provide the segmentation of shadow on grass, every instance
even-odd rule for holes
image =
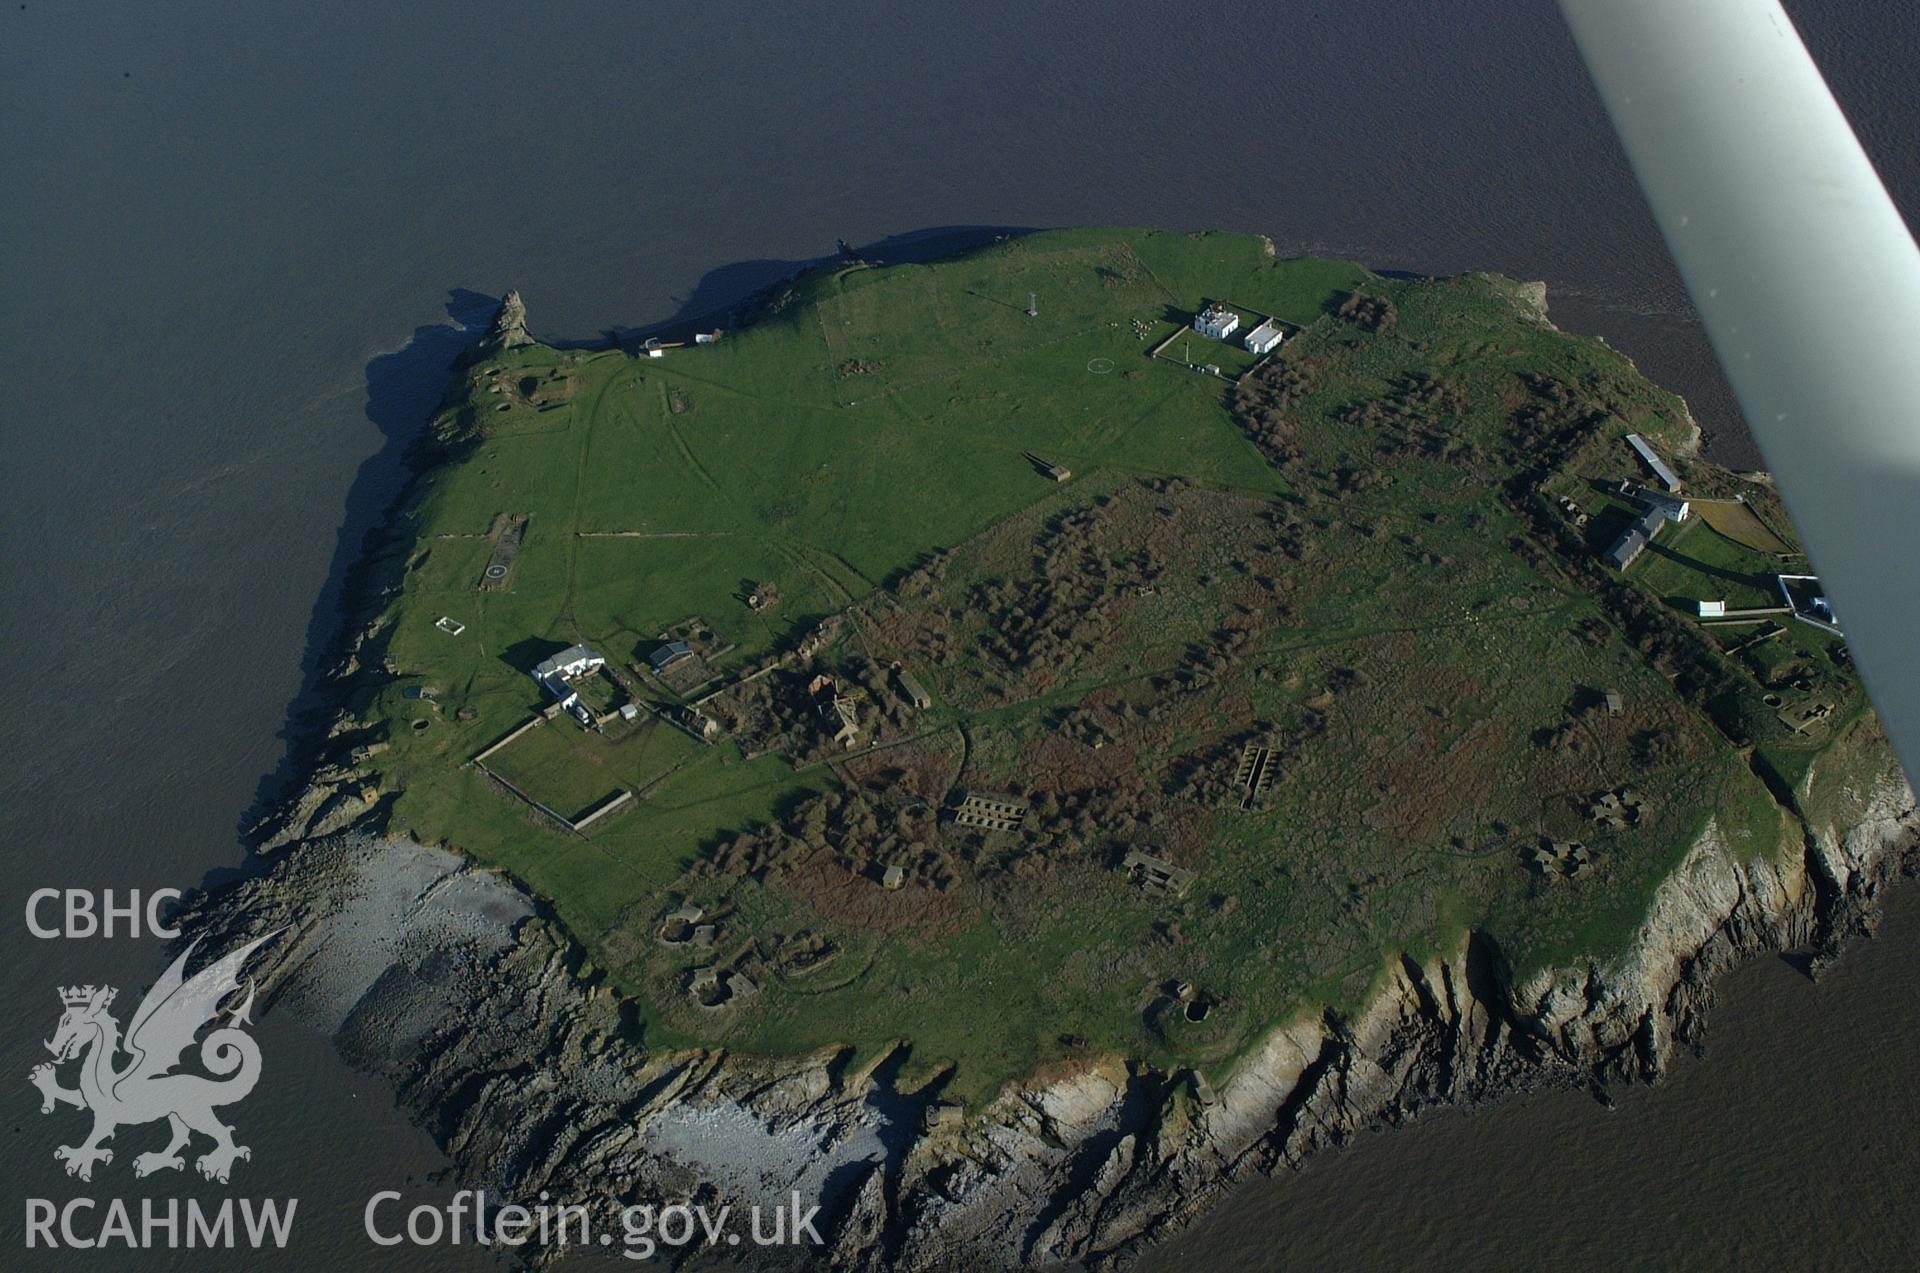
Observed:
[[[528,637],[512,644],[503,651],[500,657],[505,664],[520,673],[530,675],[533,668],[549,657],[569,647],[566,643],[550,638]]]
[[[1702,575],[1753,588],[1765,592],[1771,580],[1765,577],[1712,565],[1695,557],[1687,556],[1657,542],[1650,542],[1645,550],[1648,555],[1663,558],[1691,571]]]

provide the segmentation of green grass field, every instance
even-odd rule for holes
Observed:
[[[1728,609],[1767,608],[1782,604],[1774,577],[1782,567],[1773,555],[1759,552],[1721,534],[1702,518],[1691,517],[1680,526],[1665,526],[1632,569],[1637,581],[1686,612],[1696,612],[1699,600],[1724,600]]]
[[[1618,947],[1638,924],[1653,890],[1710,817],[1755,853],[1779,844],[1781,810],[1713,722],[1626,633],[1581,564],[1558,559],[1527,512],[1528,491],[1572,492],[1598,509],[1607,483],[1634,473],[1620,438],[1633,429],[1678,455],[1691,439],[1684,409],[1599,342],[1558,334],[1505,279],[1383,280],[1348,262],[1276,259],[1252,236],[1079,229],[1026,236],[945,262],[810,273],[724,342],[649,358],[533,346],[480,358],[436,425],[450,457],[423,482],[407,571],[377,630],[378,654],[357,707],[365,735],[393,743],[373,762],[396,829],[460,848],[539,892],[633,1004],[647,1040],[771,1051],[912,1039],[916,1067],[953,1066],[952,1091],[974,1100],[1049,1059],[1113,1050],[1169,1064],[1223,1063],[1284,1014],[1310,1003],[1352,1009],[1393,952],[1436,950],[1475,926],[1524,968]],[[545,705],[527,669],[563,645],[588,642],[632,680],[658,632],[697,613],[733,648],[718,664],[722,684],[835,614],[847,627],[813,665],[843,678],[899,660],[922,671],[937,704],[893,727],[896,752],[796,769],[792,750],[746,758],[733,737],[707,745],[652,717],[599,737],[562,716],[488,758],[489,768],[568,818],[621,788],[641,798],[580,837],[525,808],[465,761]],[[1285,454],[1256,441],[1228,384],[1147,357],[1153,344],[1213,296],[1268,310],[1305,329],[1283,347]],[[1664,535],[1630,579],[1651,598],[1766,604],[1764,556],[1698,523]],[[1016,789],[1052,810],[1030,836],[981,839],[913,822],[961,789]],[[871,831],[829,831],[799,860],[738,866],[753,836],[794,845],[823,794],[876,819]],[[1245,735],[1284,739],[1282,776],[1254,811],[1216,790]],[[1182,898],[1144,894],[1113,867],[1128,844],[1150,844],[1198,874]],[[1545,836],[1582,839],[1603,863],[1590,879],[1551,885],[1527,870],[1523,852]],[[715,1013],[686,998],[689,970],[714,962],[750,971],[762,993]],[[712,949],[661,946],[660,915],[690,897],[718,918]],[[478,588],[501,515],[531,516],[508,589]],[[890,902],[866,872],[895,841],[919,853],[911,901]],[[1627,784],[1642,798],[1642,821],[1616,832],[1588,818],[1592,795]],[[1173,980],[1201,985],[1213,1009],[1202,1023],[1170,1019],[1157,1005]],[[1392,320],[1371,328],[1334,313],[1357,290],[1388,302]],[[1769,756],[1802,774],[1817,746],[1774,733]],[[1823,682],[1853,716],[1864,702],[1829,657]],[[1724,673],[1761,695],[1766,667],[1726,655]],[[1037,475],[1026,452],[1073,469],[1063,486]],[[781,604],[756,613],[742,597],[770,584]],[[1625,694],[1623,717],[1596,710],[1602,689]],[[400,696],[415,681],[434,688],[431,706]],[[816,968],[790,952],[831,948]]]

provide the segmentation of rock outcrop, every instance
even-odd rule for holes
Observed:
[[[518,291],[510,288],[506,293],[491,328],[481,343],[481,348],[490,353],[534,344],[535,340],[528,332],[526,307]]]

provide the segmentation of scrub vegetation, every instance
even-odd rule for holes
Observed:
[[[767,295],[756,318],[716,342],[666,352],[483,348],[435,424],[436,463],[419,487],[411,560],[368,644],[355,717],[391,826],[506,870],[544,898],[633,1010],[646,1040],[775,1052],[910,1039],[913,1066],[972,1100],[1051,1061],[1115,1051],[1169,1065],[1225,1062],[1290,1012],[1357,1007],[1387,958],[1435,951],[1477,928],[1519,972],[1626,942],[1658,885],[1707,825],[1756,854],[1781,846],[1797,776],[1866,709],[1839,640],[1801,623],[1702,629],[1689,610],[1701,596],[1762,605],[1791,530],[1769,493],[1694,458],[1686,410],[1602,343],[1556,332],[1530,288],[1491,276],[1387,280],[1348,262],[1279,258],[1252,236],[1089,230],[1032,234],[937,264],[821,269]],[[1620,577],[1596,553],[1633,511],[1613,490],[1636,469],[1625,433],[1646,436],[1702,491],[1749,492],[1759,512],[1687,525]],[[1214,299],[1271,312],[1299,329],[1270,359],[1191,356],[1219,377],[1147,353]],[[606,729],[552,717],[475,766],[470,759],[548,706],[530,668],[578,642],[609,660]],[[713,675],[696,687],[655,677],[649,658],[670,634],[690,632]],[[498,533],[528,518],[506,587],[480,586]],[[1816,731],[1782,723],[1783,694],[1831,702]],[[968,794],[1016,808],[1005,827],[953,818]],[[634,799],[577,833],[527,800],[570,820],[618,790]],[[618,719],[621,685],[644,711]]]

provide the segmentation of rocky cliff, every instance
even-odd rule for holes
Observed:
[[[851,1070],[842,1051],[771,1060],[711,1050],[651,1050],[529,896],[453,853],[351,829],[300,843],[268,874],[199,904],[188,928],[229,944],[287,923],[263,982],[271,1002],[331,1030],[351,1063],[385,1078],[470,1177],[496,1196],[527,1198],[541,1191],[611,1210],[629,1201],[776,1201],[792,1189],[818,1202],[835,1267],[1021,1267],[1075,1260],[1106,1267],[1172,1232],[1235,1182],[1441,1104],[1472,1104],[1533,1087],[1652,1081],[1699,1032],[1717,975],[1758,952],[1796,950],[1824,959],[1872,924],[1884,885],[1920,862],[1920,812],[1901,775],[1885,760],[1874,777],[1834,776],[1816,802],[1812,773],[1800,795],[1830,811],[1822,819],[1783,819],[1780,851],[1742,861],[1710,823],[1660,891],[1634,942],[1617,956],[1513,979],[1494,944],[1472,933],[1447,958],[1392,967],[1358,1018],[1311,1015],[1279,1025],[1227,1074],[1162,1073],[1113,1056],[1007,1090],[985,1109],[965,1111],[892,1081],[899,1053]],[[337,791],[317,799],[340,816]]]
[[[491,328],[482,341],[482,352],[493,353],[536,343],[527,328],[528,317],[524,302],[519,292],[510,289],[504,296]]]

